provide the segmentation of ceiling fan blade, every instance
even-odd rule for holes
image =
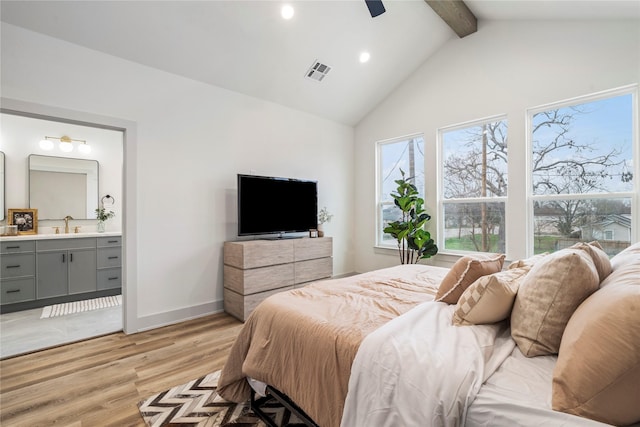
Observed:
[[[366,3],[372,17],[375,17],[380,15],[386,11],[386,10],[382,2],[382,0],[365,0]]]

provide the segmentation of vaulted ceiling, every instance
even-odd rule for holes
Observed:
[[[450,9],[436,12],[441,1],[425,0],[384,0],[385,14],[372,18],[363,0],[288,1],[294,8],[294,17],[286,21],[281,15],[282,1],[257,0],[209,1],[159,1],[149,0],[127,1],[20,1],[2,0],[0,14],[2,21],[141,64],[351,125],[355,124],[451,38],[458,38],[450,19],[464,24],[465,17]],[[478,18],[480,32],[483,20],[578,19],[640,19],[640,0],[621,1],[465,0],[470,12]],[[315,60],[332,68],[321,82],[304,78]],[[366,50],[372,58],[364,64],[359,61],[360,54]]]

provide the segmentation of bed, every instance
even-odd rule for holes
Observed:
[[[392,426],[527,426],[552,425],[575,426],[631,425],[640,421],[640,315],[640,276],[640,244],[634,245],[610,260],[601,254],[598,244],[571,249],[567,262],[578,262],[567,267],[558,253],[516,261],[503,269],[504,256],[464,257],[450,269],[423,265],[397,266],[346,278],[322,281],[268,298],[251,313],[233,346],[217,387],[222,398],[239,402],[254,399],[255,395],[272,393],[288,402],[314,425],[325,427]],[[589,368],[589,361],[576,361],[575,357],[609,357],[598,352],[614,349],[611,343],[596,346],[603,351],[583,351],[581,339],[572,339],[602,317],[611,319],[610,313],[591,313],[611,304],[623,325],[624,356],[608,378],[606,398],[589,396],[576,406],[572,389],[579,389],[578,395],[591,387],[570,369],[580,366]],[[552,306],[567,305],[564,284],[559,292],[550,292],[556,300],[545,303],[539,289],[552,277],[563,276],[549,264],[568,271],[566,281],[577,279],[580,296],[572,300],[560,335],[545,324],[536,326],[539,336],[526,336],[531,316],[525,316],[531,301]],[[483,291],[492,304],[484,307],[476,300],[480,281],[486,285]],[[487,323],[478,322],[473,309],[479,308]],[[544,320],[557,327],[558,320],[546,312]],[[497,281],[505,286],[498,298],[493,286]],[[580,266],[595,284],[587,286]],[[627,308],[619,310],[620,300]]]

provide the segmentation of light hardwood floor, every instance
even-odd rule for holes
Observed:
[[[145,426],[137,408],[137,403],[151,395],[223,368],[232,344],[243,324],[225,313],[221,313],[178,324],[130,335],[118,333],[0,361],[0,426],[92,426]]]

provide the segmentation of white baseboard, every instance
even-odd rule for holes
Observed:
[[[223,311],[223,301],[221,300],[180,309],[151,315],[137,318],[137,323],[136,332],[140,332],[153,329],[178,323],[194,319],[208,315],[218,313]]]

